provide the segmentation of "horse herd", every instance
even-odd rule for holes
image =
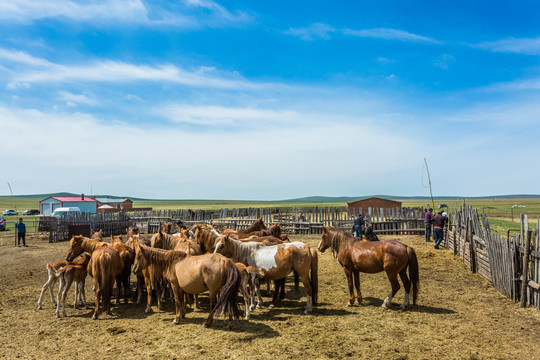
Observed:
[[[130,276],[133,271],[137,278],[137,287],[133,299],[139,304],[142,300],[144,286],[147,294],[146,312],[150,312],[155,291],[159,310],[168,288],[174,298],[176,311],[173,324],[178,324],[186,313],[186,304],[193,305],[198,308],[198,294],[209,292],[210,308],[204,326],[210,326],[215,316],[223,315],[228,318],[229,329],[241,315],[237,300],[238,291],[244,299],[244,319],[248,320],[252,311],[263,306],[260,288],[261,281],[273,281],[275,289],[270,309],[285,296],[285,279],[290,273],[294,273],[296,291],[301,280],[306,292],[305,314],[311,313],[318,300],[318,255],[316,250],[303,242],[290,242],[287,236],[282,234],[279,223],[266,228],[261,218],[245,229],[237,231],[229,229],[220,232],[211,225],[200,224],[187,228],[180,227],[177,233],[171,234],[172,223],[163,223],[161,229],[149,239],[134,227],[129,228],[124,240],[123,235],[111,236],[111,242],[104,241],[102,231],[92,233],[92,237],[74,236],[71,240],[66,259],[47,263],[48,279],[43,286],[38,302],[38,309],[42,309],[43,294],[49,289],[51,300],[56,306],[56,317],[66,316],[65,307],[66,295],[74,282],[76,291],[74,306],[82,305],[86,307],[85,282],[87,274],[92,277],[96,298],[92,319],[98,319],[101,305],[107,314],[111,314],[111,298],[115,281],[117,304],[122,298],[128,303],[130,284]],[[318,248],[321,253],[330,248],[344,270],[348,281],[349,299],[347,306],[362,302],[358,272],[374,273],[385,271],[391,284],[391,291],[382,306],[387,309],[400,286],[397,277],[399,273],[405,289],[405,297],[401,306],[404,310],[409,304],[411,286],[415,305],[419,287],[418,264],[416,254],[412,248],[395,240],[375,241],[357,238],[329,227],[324,227]],[[56,301],[52,290],[57,280],[61,280]],[[358,292],[355,302],[354,286]]]

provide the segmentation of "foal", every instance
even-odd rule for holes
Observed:
[[[86,253],[81,256],[82,263],[76,265],[74,264],[69,264],[57,271],[56,274],[60,279],[60,288],[58,294],[58,298],[56,312],[56,317],[60,317],[60,305],[62,308],[62,313],[64,317],[66,317],[65,306],[65,302],[67,294],[73,282],[76,284],[76,293],[74,307],[77,308],[77,300],[82,301],[82,304],[87,308],[85,293],[85,279],[87,275],[87,267],[91,256]]]
[[[42,310],[42,304],[44,293],[48,288],[51,297],[51,301],[56,307],[56,300],[53,293],[53,288],[59,277],[56,275],[56,271],[69,264],[66,260],[56,260],[56,261],[47,263],[46,267],[48,274],[48,279],[44,285],[43,285],[41,293],[38,300],[38,310]],[[71,264],[81,264],[84,260],[83,256],[79,258],[72,262]]]

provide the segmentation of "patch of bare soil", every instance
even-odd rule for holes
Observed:
[[[180,325],[173,326],[174,304],[168,301],[163,311],[144,314],[144,304],[114,304],[113,316],[101,315],[99,320],[91,321],[91,309],[73,309],[74,292],[70,290],[66,318],[57,319],[48,294],[44,298],[43,310],[36,310],[38,296],[47,277],[45,267],[46,262],[66,257],[68,243],[50,244],[38,237],[30,238],[28,248],[0,246],[0,322],[2,329],[0,340],[0,357],[31,359],[76,357],[82,359],[150,358],[169,359],[193,358],[246,359],[352,358],[361,359],[540,359],[540,313],[534,309],[522,309],[501,294],[479,275],[471,274],[458,258],[444,250],[436,250],[421,237],[404,236],[397,239],[414,247],[418,255],[421,287],[418,304],[403,312],[399,307],[404,295],[402,288],[397,294],[390,309],[385,311],[380,307],[391,287],[384,274],[361,274],[363,305],[347,308],[347,283],[342,269],[329,251],[319,256],[320,303],[311,316],[302,315],[305,298],[303,289],[296,295],[290,279],[287,283],[287,297],[273,310],[263,309],[255,310],[249,322],[242,321],[229,331],[224,320],[217,320],[212,328],[203,328],[202,324],[207,315],[208,298],[201,295],[203,309],[189,311]],[[316,247],[321,237],[314,236],[291,236],[291,240],[300,240]],[[95,298],[91,288],[91,278],[87,278],[86,292],[91,307]]]

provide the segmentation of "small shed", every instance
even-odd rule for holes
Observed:
[[[117,209],[117,211],[131,211],[133,208],[133,201],[129,199],[123,198],[112,198],[108,196],[106,197],[96,197],[95,199],[97,202],[98,209],[99,208],[103,207],[101,206],[107,205],[111,207],[112,208]],[[104,210],[107,211],[111,211],[109,210]]]
[[[51,215],[55,209],[62,207],[77,207],[84,213],[97,213],[97,201],[91,198],[85,197],[83,193],[81,196],[52,196],[40,201],[40,215]]]
[[[348,202],[348,212],[350,213],[359,214],[360,212],[364,214],[368,213],[368,208],[385,208],[383,209],[392,208],[402,208],[402,202],[398,201],[392,200],[376,197],[371,197],[365,199],[357,200],[352,202]]]

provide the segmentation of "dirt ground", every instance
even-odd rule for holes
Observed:
[[[73,309],[74,292],[70,290],[66,318],[57,319],[48,294],[44,299],[43,310],[37,310],[37,299],[46,277],[45,262],[65,258],[69,243],[50,244],[36,236],[29,239],[29,248],[0,247],[0,322],[2,329],[0,340],[0,357],[5,358],[38,359],[76,357],[80,359],[147,358],[171,359],[194,358],[245,359],[328,359],[333,358],[384,359],[540,359],[540,312],[534,309],[522,309],[502,295],[480,276],[473,274],[449,251],[433,249],[432,243],[425,243],[422,237],[402,236],[397,239],[414,247],[419,258],[421,287],[417,306],[404,311],[398,308],[403,299],[403,289],[398,292],[390,310],[382,310],[381,304],[391,288],[384,274],[361,274],[364,303],[360,306],[346,308],[347,290],[345,276],[339,264],[328,251],[319,256],[320,303],[311,316],[301,314],[306,298],[295,293],[291,281],[287,281],[287,298],[274,309],[255,310],[249,323],[242,321],[229,331],[224,320],[217,320],[212,328],[201,327],[207,313],[206,309],[190,311],[180,325],[172,325],[174,305],[167,302],[163,311],[145,314],[143,305],[121,303],[113,307],[113,316],[101,315],[99,320],[91,321],[91,309]],[[321,236],[291,236],[291,240],[300,240],[316,247]],[[86,291],[91,306],[95,298],[91,290],[91,279],[87,278]],[[201,304],[207,308],[209,300],[203,295]]]

